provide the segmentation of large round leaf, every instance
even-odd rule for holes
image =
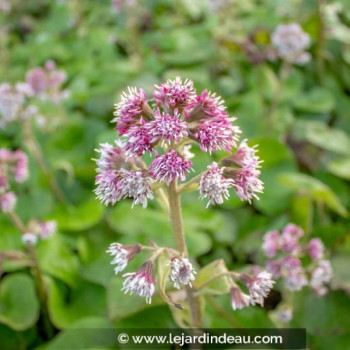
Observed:
[[[37,299],[34,282],[30,276],[20,273],[6,276],[1,282],[0,287],[0,322],[4,323],[15,330],[20,331],[27,329],[34,325],[38,319],[39,313],[39,303]]]
[[[91,199],[76,207],[64,205],[59,205],[52,216],[52,218],[58,222],[59,228],[63,230],[74,231],[78,231],[86,229],[96,224],[101,218],[103,214],[103,207],[97,199]]]

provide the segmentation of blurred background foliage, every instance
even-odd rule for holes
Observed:
[[[61,349],[77,342],[68,327],[90,328],[99,327],[176,327],[170,310],[158,297],[149,307],[143,300],[120,293],[121,278],[114,275],[105,251],[112,241],[124,243],[154,241],[161,245],[174,245],[168,220],[154,202],[147,211],[137,207],[131,210],[128,200],[106,209],[95,199],[93,193],[95,171],[94,150],[100,142],[113,142],[117,136],[111,124],[113,105],[127,85],[143,87],[149,92],[154,84],[177,75],[194,80],[196,88],[216,91],[227,103],[229,112],[238,118],[236,122],[251,141],[259,144],[259,155],[263,159],[262,178],[265,183],[265,193],[251,207],[233,197],[222,206],[206,209],[196,193],[184,196],[184,216],[190,254],[200,267],[216,259],[223,259],[230,268],[238,269],[243,265],[265,262],[261,249],[262,235],[268,230],[281,228],[290,221],[303,227],[309,237],[320,236],[330,251],[334,274],[331,293],[320,299],[307,289],[294,295],[294,317],[290,326],[306,327],[311,349],[344,349],[349,347],[350,327],[350,223],[348,214],[350,207],[350,7],[347,1],[306,0],[247,0],[243,1],[161,0],[138,0],[130,6],[123,0],[120,13],[114,12],[110,0],[83,1],[79,0],[11,0],[12,11],[0,14],[0,82],[24,81],[26,72],[50,59],[67,72],[68,79],[65,85],[70,97],[58,105],[43,102],[39,109],[48,119],[45,132],[36,131],[45,156],[70,204],[59,204],[51,192],[44,176],[30,158],[30,178],[19,190],[19,214],[25,221],[33,217],[58,220],[59,233],[38,246],[38,257],[47,282],[49,317],[55,328],[53,340],[48,340],[42,329],[34,283],[25,261],[3,262],[0,289],[0,336],[2,349]],[[303,67],[291,67],[288,75],[281,76],[281,63],[261,60],[261,51],[269,42],[269,34],[279,23],[299,22],[312,39],[312,60]],[[250,308],[232,312],[228,296],[209,297],[205,321],[207,327],[275,327],[269,314],[283,299],[277,288],[266,302],[265,308]],[[0,251],[23,249],[20,235],[5,216],[1,214]],[[15,148],[21,145],[20,125],[12,124],[0,131],[0,147]],[[197,152],[193,167],[200,172],[210,161],[209,155]],[[87,336],[84,342],[86,348],[92,347]],[[131,265],[136,268],[140,262],[136,258]]]

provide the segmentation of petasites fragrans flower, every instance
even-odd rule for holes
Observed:
[[[187,79],[183,82],[180,77],[176,77],[175,80],[168,80],[167,82],[163,83],[158,86],[156,85],[154,90],[153,95],[158,105],[167,108],[172,107],[185,108],[192,105],[196,98],[196,91],[191,80]]]
[[[115,273],[116,274],[117,274],[125,269],[129,261],[133,259],[141,250],[141,246],[137,244],[131,245],[123,245],[119,243],[113,243],[109,246],[109,250],[105,251],[111,255],[113,259],[111,262],[112,265],[116,265],[114,269]]]
[[[15,193],[11,191],[12,192],[8,192],[2,195],[0,195],[0,206],[3,213],[8,213],[13,212],[13,211],[15,208],[17,200],[17,197]]]
[[[51,60],[48,60],[43,67],[37,67],[32,69],[28,71],[26,79],[28,84],[32,90],[34,95],[38,97],[43,100],[49,100],[55,103],[57,103],[68,96],[68,91],[62,90],[62,86],[67,78],[65,71],[57,69],[55,62]]]
[[[270,291],[273,287],[274,282],[270,273],[266,271],[262,271],[256,275],[252,275],[244,274],[241,277],[241,281],[245,284],[249,291],[250,297],[250,303],[253,305],[259,304],[259,305],[263,306],[264,302],[264,298],[266,298]]]
[[[233,310],[239,310],[249,306],[251,302],[251,297],[247,294],[242,291],[239,287],[235,285],[235,286],[232,287],[230,291],[231,295],[231,303]]]
[[[192,266],[192,265],[187,258],[185,258],[175,257],[171,259],[170,264],[171,269],[170,272],[170,280],[174,283],[174,287],[178,289],[180,289],[181,284],[182,285],[187,285],[191,286],[191,282],[194,281],[196,272],[194,270]]]
[[[144,209],[154,197],[164,210],[168,211],[174,233],[180,231],[181,221],[181,207],[180,194],[199,190],[200,198],[208,201],[208,205],[213,204],[222,204],[230,195],[230,191],[235,192],[240,199],[249,203],[263,191],[263,184],[260,178],[261,161],[257,154],[257,146],[250,145],[246,139],[239,143],[240,129],[236,124],[236,118],[230,115],[226,108],[224,100],[218,95],[207,90],[197,92],[191,80],[177,77],[155,86],[154,90],[149,94],[143,88],[131,87],[122,94],[120,102],[115,105],[113,122],[116,126],[118,137],[115,144],[103,143],[97,151],[100,155],[96,161],[97,174],[95,180],[96,187],[94,191],[98,199],[105,205],[114,205],[122,199],[132,199],[132,206],[141,205]],[[169,278],[177,289],[185,286],[186,294],[195,284],[195,272],[188,257],[185,239],[176,240],[177,250],[165,247],[158,247],[153,241],[150,246],[142,245],[140,249],[149,253],[148,261],[137,271],[126,275],[123,290],[146,298],[150,302],[158,280],[159,293],[166,302],[175,307],[181,305],[166,294],[164,281]],[[249,295],[236,289],[232,289],[231,295],[234,308],[238,309],[249,305],[262,304],[272,284],[268,278],[270,274],[266,272],[246,278]],[[135,252],[128,246],[115,244],[107,251],[112,255],[116,273],[124,270]],[[215,151],[225,152],[225,158],[207,165],[205,172],[194,174],[195,154],[202,152],[212,155]],[[168,266],[163,269],[159,265],[165,254]],[[169,274],[158,276],[164,269]],[[157,279],[153,276],[158,273]]]
[[[13,151],[3,148],[0,151],[0,194],[6,191],[6,189],[10,186],[10,182],[13,180],[18,183],[23,183],[28,177],[28,160],[27,156],[23,151],[19,150]]]
[[[276,230],[267,233],[264,237],[263,249],[269,260],[266,265],[268,269],[275,278],[282,278],[286,289],[290,291],[299,291],[306,286],[310,286],[316,293],[321,296],[325,294],[328,290],[326,286],[329,282],[332,276],[332,269],[329,261],[324,259],[325,252],[323,242],[318,238],[313,238],[309,241],[303,242],[304,232],[301,227],[293,224],[288,224],[283,228],[282,233]],[[302,262],[309,261],[311,257],[311,261],[308,265]],[[309,259],[305,259],[306,255],[310,257]]]
[[[15,120],[19,118],[19,115],[27,97],[32,96],[33,92],[30,87],[30,86],[24,83],[18,83],[14,86],[12,86],[7,83],[2,83],[4,84],[0,84],[0,126],[4,126]]]
[[[154,145],[158,141],[160,141],[162,145],[165,143],[171,144],[172,141],[178,142],[186,136],[188,136],[187,127],[187,123],[181,119],[181,116],[178,109],[174,109],[174,112],[172,114],[168,113],[161,113],[158,108],[155,113],[154,118],[148,125],[149,134],[151,137],[151,141]]]
[[[133,204],[140,204],[145,207],[149,199],[154,197],[154,188],[186,180],[192,167],[192,161],[188,157],[188,149],[197,144],[200,150],[211,154],[216,151],[223,150],[229,155],[220,162],[214,163],[198,178],[200,198],[209,200],[209,204],[222,204],[224,200],[229,198],[231,188],[244,201],[251,202],[254,198],[258,199],[263,190],[263,184],[260,178],[260,167],[262,162],[257,155],[257,146],[249,146],[246,138],[237,146],[241,130],[234,123],[236,119],[228,114],[224,101],[220,96],[205,90],[198,94],[192,81],[178,77],[173,80],[169,80],[156,86],[152,94],[156,102],[156,108],[152,110],[152,99],[149,99],[145,90],[130,86],[122,95],[121,101],[115,105],[114,120],[120,137],[116,145],[102,144],[99,150],[100,156],[97,160],[96,195],[105,205],[113,205],[123,198],[134,198]],[[123,186],[128,186],[128,191]]]
[[[118,132],[122,135],[126,133],[132,125],[136,125],[140,120],[143,115],[144,118],[150,114],[148,113],[152,113],[148,104],[147,99],[146,92],[142,89],[133,88],[129,87],[128,92],[124,92],[121,97],[121,102],[115,105],[115,110],[114,115],[117,117],[112,120],[112,122],[117,122],[117,127]]]
[[[183,182],[186,178],[186,173],[190,171],[192,163],[191,161],[188,161],[181,157],[175,150],[171,150],[171,151],[155,158],[155,159],[151,164],[149,168],[151,176],[157,180],[166,182],[168,184],[178,179]]]
[[[288,62],[297,64],[302,65],[306,63],[310,60],[310,54],[305,51],[310,45],[310,36],[302,30],[301,26],[297,23],[291,23],[293,24],[279,25],[271,35],[271,40],[276,50],[279,57]]]
[[[153,276],[154,263],[149,259],[138,271],[131,273],[127,273],[122,276],[127,277],[124,281],[122,291],[126,293],[135,294],[142,297],[145,297],[147,303],[151,304],[151,300],[155,290],[155,282]]]
[[[319,260],[317,266],[312,270],[311,275],[310,285],[317,295],[321,296],[325,295],[328,291],[328,289],[325,285],[329,284],[333,275],[333,271],[329,260]]]
[[[208,166],[208,171],[204,173],[201,177],[199,185],[200,199],[208,198],[209,199],[207,207],[211,204],[223,204],[224,200],[229,198],[229,188],[234,186],[234,179],[228,179],[223,176],[223,168],[219,168],[218,163],[214,162]]]
[[[37,234],[29,232],[22,234],[22,242],[27,245],[30,246],[35,246],[37,243],[39,238]]]

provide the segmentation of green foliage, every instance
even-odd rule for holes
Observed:
[[[199,290],[201,294],[208,294],[212,295],[221,294],[225,294],[229,293],[231,285],[227,276],[225,275],[228,271],[223,260],[216,260],[202,268],[199,272],[195,282],[195,288]]]
[[[35,286],[33,280],[27,275],[21,273],[17,273],[8,276],[3,279],[0,286],[0,322],[18,331],[26,330],[34,325],[38,319],[39,313],[39,305],[35,291]]]

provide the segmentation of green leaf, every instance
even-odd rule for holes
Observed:
[[[342,130],[330,128],[323,122],[319,121],[312,121],[298,120],[295,124],[292,132],[295,139],[299,141],[307,141],[314,145],[326,150],[340,154],[346,155],[350,155],[350,137]]]
[[[99,222],[104,212],[103,207],[97,199],[91,199],[76,207],[67,206],[63,205],[58,206],[51,218],[57,221],[59,228],[63,230],[74,231],[80,231],[89,228]]]
[[[0,225],[1,229],[0,240],[1,251],[14,250],[20,250],[23,246],[23,244],[21,240],[21,235],[18,230],[11,222],[7,216],[1,215],[0,218]]]
[[[216,260],[202,268],[198,273],[197,277],[194,284],[195,289],[198,289],[200,294],[218,295],[223,294],[229,293],[230,289],[230,276],[219,276],[228,272],[227,268],[223,260]]]
[[[168,305],[154,305],[142,310],[141,310],[136,314],[131,315],[126,318],[120,319],[114,322],[115,326],[120,329],[125,328],[176,328],[176,325],[174,321],[171,313],[169,309]],[[175,308],[171,308],[171,310],[175,310],[181,313],[184,310],[179,310]]]
[[[337,289],[343,289],[346,291],[350,291],[350,270],[349,268],[350,254],[338,254],[331,259],[331,263],[333,270],[333,275],[331,283],[332,284],[332,288]]]
[[[17,209],[18,213],[23,220],[27,220],[36,217],[43,217],[48,215],[52,211],[54,202],[53,197],[51,193],[34,187],[38,184],[33,184],[30,192],[26,195],[21,196],[20,200],[19,200]]]
[[[37,248],[38,257],[41,268],[44,272],[62,280],[71,286],[75,285],[77,281],[79,263],[77,258],[69,248],[65,242],[64,243],[63,237],[56,233],[53,237],[40,243]]]
[[[123,281],[120,277],[116,277],[111,280],[109,285],[107,288],[107,297],[108,319],[113,322],[117,320],[125,318],[138,313],[145,309],[151,308],[156,305],[160,305],[164,304],[164,302],[159,295],[155,295],[152,299],[152,305],[146,303],[145,298],[140,297],[136,295],[127,295],[121,291],[123,285]]]
[[[57,328],[64,328],[69,327],[80,319],[87,317],[98,316],[102,317],[106,315],[106,308],[105,289],[101,286],[83,281],[69,293],[67,286],[55,280],[47,278],[48,294],[48,307],[51,320]]]
[[[350,157],[346,157],[348,158],[339,158],[332,160],[329,161],[327,165],[328,170],[333,174],[337,176],[346,180],[350,180]]]
[[[221,296],[210,297],[206,297],[208,306],[206,312],[205,319],[209,328],[273,328],[274,326],[270,320],[267,313],[263,308],[257,307],[250,307],[239,310],[233,310],[231,304],[231,300],[229,295],[219,295]]]
[[[100,284],[107,287],[109,282],[114,275],[113,268],[110,268],[110,264],[111,260],[110,256],[103,250],[99,258],[91,262],[84,266],[80,267],[79,272],[80,276],[86,280],[90,282]]]
[[[210,207],[205,209],[206,203],[205,201],[198,201],[198,197],[195,193],[193,200],[190,202],[184,203],[183,208],[183,212],[185,231],[211,232],[215,241],[230,243],[234,240],[236,234],[234,218],[229,214],[227,214],[219,210],[212,210]]]
[[[16,332],[12,329],[0,323],[0,342],[2,350],[16,350],[20,349],[23,344],[24,343],[20,344],[22,340],[18,337],[18,333]]]
[[[300,226],[307,232],[308,228],[309,228],[309,224],[313,209],[312,204],[312,200],[310,196],[306,195],[298,195],[292,200],[291,211],[291,221],[296,224]]]
[[[110,325],[104,318],[94,317],[88,317],[79,320],[71,325],[71,327],[59,333],[56,337],[46,344],[45,350],[79,349],[96,349],[103,350],[112,349],[114,346],[116,341],[115,336],[115,328]]]
[[[280,88],[279,95],[279,101],[282,102],[286,102],[290,103],[291,102],[299,95],[301,90],[302,90],[303,80],[303,75],[297,71],[293,71],[293,73],[288,75],[282,83],[281,90]]]
[[[181,0],[182,5],[183,5],[192,18],[196,19],[202,14],[204,9],[205,9],[205,6],[201,0]]]
[[[321,88],[317,87],[306,93],[304,93],[295,99],[294,106],[298,111],[310,113],[323,113],[330,112],[335,106],[335,101],[334,97],[331,92],[325,88]]]
[[[39,315],[39,303],[37,299],[34,282],[28,275],[20,273],[9,275],[3,278],[0,285],[0,322],[5,324],[17,331],[22,331],[31,327],[37,322]]]
[[[327,335],[325,336],[319,335],[312,337],[308,338],[308,345],[311,348],[319,350],[328,350],[334,348],[335,346],[339,349],[349,349],[350,347],[350,336],[349,332],[341,335],[336,334],[334,335]]]
[[[142,243],[147,243],[148,240],[154,241],[158,246],[174,246],[174,241],[173,234],[169,219],[166,214],[160,211],[149,208],[146,210],[138,206],[131,209],[130,202],[126,201],[125,202],[121,202],[112,210],[108,212],[107,217],[108,223],[118,232],[132,237],[129,238]],[[211,241],[207,234],[203,233],[204,229],[199,229],[198,226],[193,226],[185,221],[185,232],[189,251],[191,255],[199,255],[208,251],[211,246]],[[136,216],[138,219],[134,220]]]
[[[317,297],[313,292],[308,289],[302,291],[294,294],[294,314],[291,326],[306,328],[308,332],[314,335],[322,336],[339,335],[348,332],[348,326],[350,323],[350,314],[348,311],[350,307],[350,300],[344,292],[332,292],[322,297]]]
[[[334,192],[326,185],[320,181],[312,177],[305,174],[290,173],[286,173],[279,176],[279,181],[288,187],[294,190],[298,193],[304,194],[308,194],[310,196],[316,201],[323,203],[327,206],[332,210],[336,212],[341,216],[346,217],[348,213],[346,209],[342,204]]]
[[[263,161],[261,169],[261,179],[264,183],[264,192],[260,196],[260,200],[254,202],[258,209],[269,215],[279,213],[286,209],[292,191],[278,182],[278,176],[282,173],[296,170],[296,166],[295,161],[291,152],[286,145],[278,140],[271,138],[261,138],[252,140],[251,144],[258,144],[259,156]]]
[[[258,86],[258,87],[262,92],[265,97],[269,100],[271,100],[278,92],[280,88],[278,78],[274,72],[269,66],[265,65],[262,65],[257,68],[255,73],[252,77],[254,81],[253,82],[253,86]]]

